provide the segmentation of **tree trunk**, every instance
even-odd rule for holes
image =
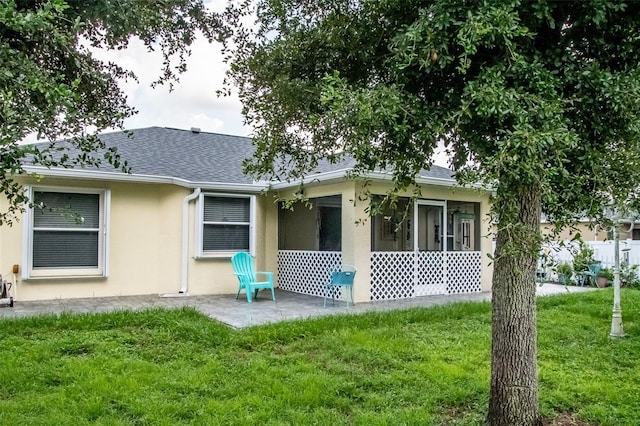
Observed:
[[[490,400],[487,421],[491,426],[531,426],[540,424],[538,405],[538,386],[536,352],[537,335],[536,326],[535,276],[540,245],[540,220],[541,208],[540,195],[536,189],[530,187],[522,190],[518,195],[514,213],[513,208],[513,199],[510,203],[510,214],[501,216],[497,235],[492,292],[492,352]]]

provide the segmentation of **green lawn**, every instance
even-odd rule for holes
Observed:
[[[25,425],[135,424],[270,425],[403,425],[481,425],[488,400],[490,345],[490,304],[471,303],[426,309],[325,318],[232,330],[190,309],[47,317],[0,321],[0,424]],[[539,361],[541,408],[547,419],[563,413],[591,425],[637,425],[640,416],[640,291],[624,291],[622,297],[626,339],[609,339],[612,296],[611,290],[539,299]]]

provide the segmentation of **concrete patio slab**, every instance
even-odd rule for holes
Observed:
[[[323,307],[323,298],[276,290],[276,302],[272,301],[269,294],[263,291],[253,303],[248,303],[242,294],[238,300],[234,295],[210,295],[163,297],[153,295],[54,300],[44,301],[16,301],[13,308],[8,307],[0,308],[0,319],[50,314],[57,315],[64,313],[95,313],[122,310],[140,310],[158,307],[165,308],[177,308],[189,306],[212,318],[235,328],[240,328],[289,320],[340,314],[355,314],[374,311],[383,311],[433,306],[457,302],[478,301],[490,301],[491,293],[484,293],[426,296],[400,300],[359,303],[348,308],[344,302],[337,302],[333,306],[329,301],[327,307]],[[573,292],[597,290],[593,288],[569,287],[553,284],[544,284],[537,287],[537,295],[549,295]]]

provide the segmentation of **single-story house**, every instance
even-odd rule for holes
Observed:
[[[304,190],[312,208],[300,205],[293,210],[284,209],[275,199],[292,195],[300,189],[299,183],[253,181],[242,173],[242,162],[254,151],[250,138],[167,128],[155,127],[134,130],[130,138],[124,131],[101,135],[107,146],[115,146],[132,169],[127,174],[108,166],[65,169],[26,165],[29,175],[22,180],[32,200],[44,208],[28,209],[17,225],[0,227],[0,274],[17,284],[13,285],[17,301],[150,294],[235,294],[238,285],[230,263],[231,254],[246,250],[255,256],[258,269],[275,272],[277,288],[321,297],[329,266],[342,262],[356,266],[355,302],[416,297],[421,295],[477,292],[490,289],[492,271],[488,255],[493,248],[488,230],[489,192],[457,187],[450,170],[435,166],[419,176],[422,198],[410,203],[409,191],[399,204],[409,215],[399,226],[399,213],[393,210],[372,218],[366,213],[370,201],[360,196],[366,191],[383,195],[390,187],[389,175],[381,172],[354,179],[344,178],[352,163],[323,164],[305,181]],[[6,200],[0,200],[0,208],[6,208]]]
[[[560,233],[552,238],[556,241],[571,241],[579,235],[581,240],[585,242],[591,242],[604,241],[613,239],[612,229],[597,224],[592,218],[580,217],[573,226],[562,229]],[[623,240],[629,239],[632,240],[640,240],[640,223],[632,223],[623,221],[621,226],[618,231],[618,239]],[[549,222],[545,215],[541,216],[541,230],[544,235],[550,235],[553,228],[553,224]]]

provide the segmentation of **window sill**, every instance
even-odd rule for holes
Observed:
[[[235,251],[231,252],[208,253],[199,254],[193,258],[196,260],[219,259],[230,259],[234,254],[238,253],[238,251]]]
[[[102,270],[32,270],[27,277],[23,277],[23,280],[46,280],[79,279],[105,279],[106,277]]]

